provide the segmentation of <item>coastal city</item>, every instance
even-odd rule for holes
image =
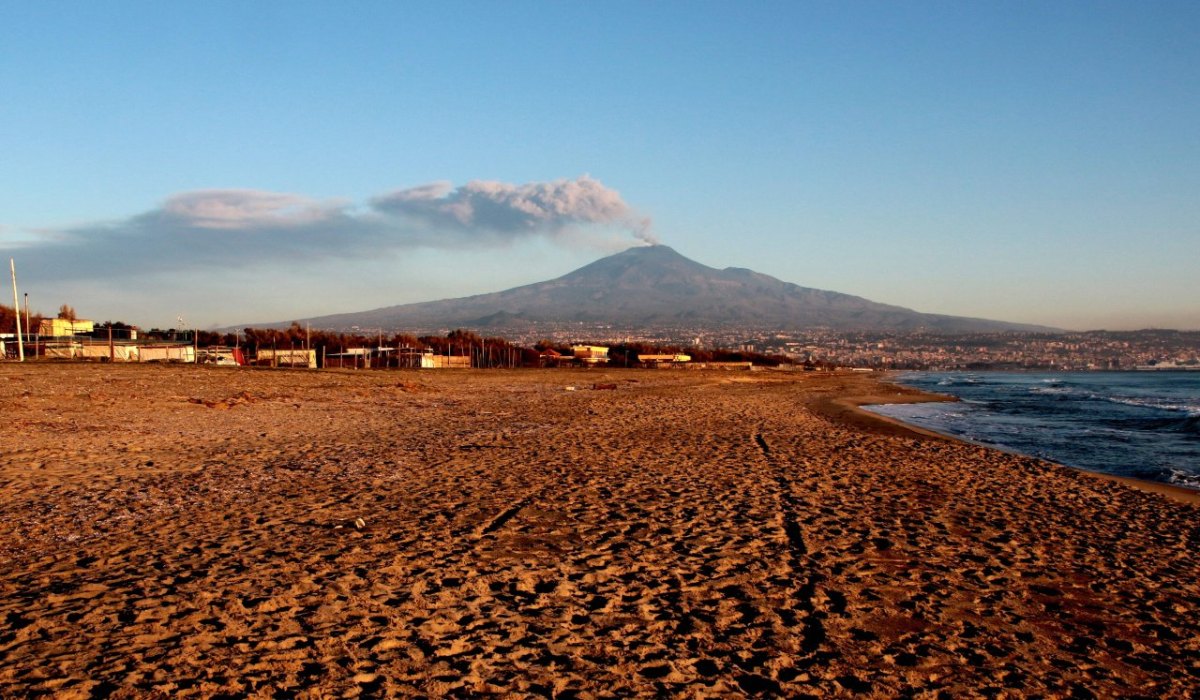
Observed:
[[[1060,370],[1065,371],[1155,369],[1200,369],[1200,333],[1147,330],[1130,332],[1099,331],[1048,335],[1021,333],[947,335],[918,333],[902,334],[858,333],[799,333],[792,337],[782,334],[747,344],[768,353],[778,353],[803,361],[820,362],[842,366],[916,370]]]

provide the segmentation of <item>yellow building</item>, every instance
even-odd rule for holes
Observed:
[[[58,318],[44,319],[39,323],[38,334],[42,336],[53,337],[64,337],[92,333],[94,329],[94,322],[87,320],[74,320]]]
[[[609,348],[604,346],[572,345],[572,353],[575,360],[587,364],[598,364],[609,362],[608,354]]]

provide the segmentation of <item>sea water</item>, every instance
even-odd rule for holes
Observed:
[[[904,373],[895,378],[901,383],[925,391],[953,395],[960,402],[872,406],[870,411],[967,440],[1092,471],[1164,482],[1200,490],[1200,372],[1147,372],[1033,373]]]

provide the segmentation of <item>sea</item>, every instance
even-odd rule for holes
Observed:
[[[916,389],[955,396],[960,402],[867,406],[876,413],[962,439],[1095,472],[1168,483],[1200,490],[1200,371],[1117,372],[1004,373],[996,372],[902,373],[894,380]]]

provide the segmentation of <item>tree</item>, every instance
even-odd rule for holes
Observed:
[[[0,333],[12,333],[16,332],[17,316],[12,307],[0,305]]]
[[[459,344],[467,346],[479,345],[483,339],[477,334],[471,331],[464,329],[456,329],[447,334],[447,340],[454,344]]]
[[[0,333],[16,333],[17,312],[11,307],[5,306],[0,303]],[[30,335],[36,333],[44,316],[39,312],[30,314],[28,319],[29,323],[26,323],[26,316],[21,312],[20,320],[23,333]]]
[[[78,320],[77,319],[76,311],[70,305],[64,304],[60,306],[57,318],[72,321]]]

